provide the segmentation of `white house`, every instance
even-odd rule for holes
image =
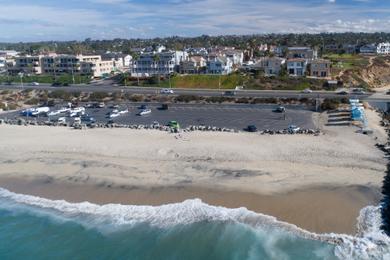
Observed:
[[[207,62],[207,73],[210,74],[220,74],[225,75],[230,74],[233,70],[233,63],[231,59],[230,58],[222,57],[214,57],[216,58],[209,59]]]
[[[166,75],[175,72],[180,64],[180,62],[184,61],[188,58],[186,52],[180,51],[168,51],[166,52],[153,52],[145,53],[141,54],[137,60],[132,60],[132,66],[131,70],[133,74],[138,75],[150,75],[148,76],[157,75]]]
[[[274,76],[279,75],[283,65],[284,65],[286,61],[284,58],[274,57],[266,57],[260,60],[260,67],[264,69],[264,72],[266,76]]]
[[[5,57],[0,57],[0,73],[4,72],[6,70],[6,66],[7,62]]]
[[[305,76],[306,71],[308,62],[307,59],[303,58],[295,58],[293,59],[289,59],[287,62],[287,70],[289,75],[292,76]]]
[[[388,42],[384,43],[382,43],[378,44],[377,49],[377,54],[382,55],[386,55],[390,54],[390,43]]]

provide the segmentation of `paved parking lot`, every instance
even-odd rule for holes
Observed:
[[[161,124],[166,124],[172,120],[178,121],[182,127],[193,125],[207,125],[219,127],[224,127],[236,129],[242,129],[249,125],[254,124],[261,130],[269,129],[274,130],[286,129],[291,123],[302,128],[314,128],[312,117],[313,112],[302,106],[286,106],[286,117],[281,113],[272,112],[278,105],[247,105],[233,104],[229,105],[189,104],[170,104],[168,110],[160,110],[161,104],[146,104],[152,110],[151,114],[144,116],[137,115],[140,110],[139,108],[140,104],[128,103],[120,105],[119,111],[128,108],[129,112],[113,119],[114,123],[131,124],[152,124],[155,120]],[[113,110],[108,103],[105,108],[87,108],[86,113],[94,118],[100,123],[105,123],[109,120],[108,115]],[[17,111],[13,113],[1,114],[1,118],[8,118],[21,117]],[[47,116],[41,116],[36,120],[48,120]],[[58,106],[50,110],[54,110],[62,106]],[[72,119],[67,120],[72,121]]]

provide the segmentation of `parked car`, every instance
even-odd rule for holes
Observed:
[[[361,95],[367,94],[366,93],[363,89],[359,88],[355,88],[352,90],[352,94],[356,94]]]
[[[104,102],[100,102],[100,104],[99,102],[97,107],[100,108],[104,108],[105,106]]]
[[[236,92],[234,91],[225,91],[224,94],[226,96],[235,96],[236,94]]]
[[[339,90],[341,91],[337,91],[336,94],[341,95],[347,95],[350,93],[346,90]]]
[[[160,92],[162,94],[174,94],[174,91],[171,89],[161,89]]]
[[[52,85],[54,87],[59,87],[63,85],[59,82],[53,82]]]
[[[160,109],[163,110],[168,110],[169,106],[168,104],[162,104]]]
[[[66,117],[59,117],[57,121],[57,122],[61,124],[65,124],[66,122]]]
[[[302,93],[309,94],[313,92],[310,88],[305,88],[307,89],[302,90]]]
[[[139,108],[140,109],[144,110],[147,109],[147,106],[143,104],[144,105],[140,105]]]
[[[245,130],[249,132],[257,132],[257,127],[254,125],[248,125],[246,129]]]
[[[300,129],[301,128],[295,125],[289,125],[287,130],[288,130],[289,133],[297,133]]]
[[[275,110],[274,108],[274,112],[280,113],[284,113],[286,111],[285,107],[281,106],[277,107]]]
[[[168,126],[172,128],[180,128],[180,126],[178,122],[173,120],[171,121],[169,121],[167,125]]]
[[[151,109],[143,109],[145,110],[141,110],[138,115],[142,116],[145,115],[151,114],[152,110],[151,112]]]

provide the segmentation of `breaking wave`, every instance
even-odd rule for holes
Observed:
[[[13,208],[24,206],[56,216],[62,219],[76,221],[89,228],[103,229],[109,225],[111,232],[116,227],[122,229],[127,226],[133,226],[139,224],[146,224],[159,228],[171,228],[181,225],[188,225],[203,222],[218,222],[243,224],[254,229],[269,230],[277,230],[297,236],[304,239],[319,241],[335,245],[335,255],[341,259],[390,259],[390,238],[380,229],[381,223],[381,208],[372,206],[367,207],[361,210],[358,220],[358,232],[356,236],[340,234],[318,234],[310,232],[288,223],[279,221],[274,217],[261,214],[250,211],[245,208],[228,209],[223,207],[213,206],[207,204],[198,199],[189,200],[179,203],[157,206],[138,206],[114,204],[98,205],[87,202],[79,203],[70,203],[63,200],[51,200],[29,195],[16,194],[0,187],[0,201],[8,207]]]

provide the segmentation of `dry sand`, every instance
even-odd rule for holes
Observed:
[[[294,135],[272,136],[243,133],[207,133],[201,132],[185,133],[180,136],[159,131],[118,129],[73,130],[65,128],[45,127],[28,127],[1,125],[0,130],[0,185],[22,193],[28,193],[55,198],[66,198],[72,201],[88,200],[100,203],[115,202],[142,204],[158,204],[198,197],[209,203],[233,207],[244,206],[262,213],[270,214],[313,231],[322,232],[353,232],[356,218],[361,207],[378,201],[386,163],[382,153],[374,147],[376,141],[371,137],[355,133],[356,128],[346,127],[324,128],[325,135],[318,136]],[[40,186],[34,190],[34,185],[23,185],[23,183],[33,183],[37,180]],[[72,193],[69,184],[77,184]]]

